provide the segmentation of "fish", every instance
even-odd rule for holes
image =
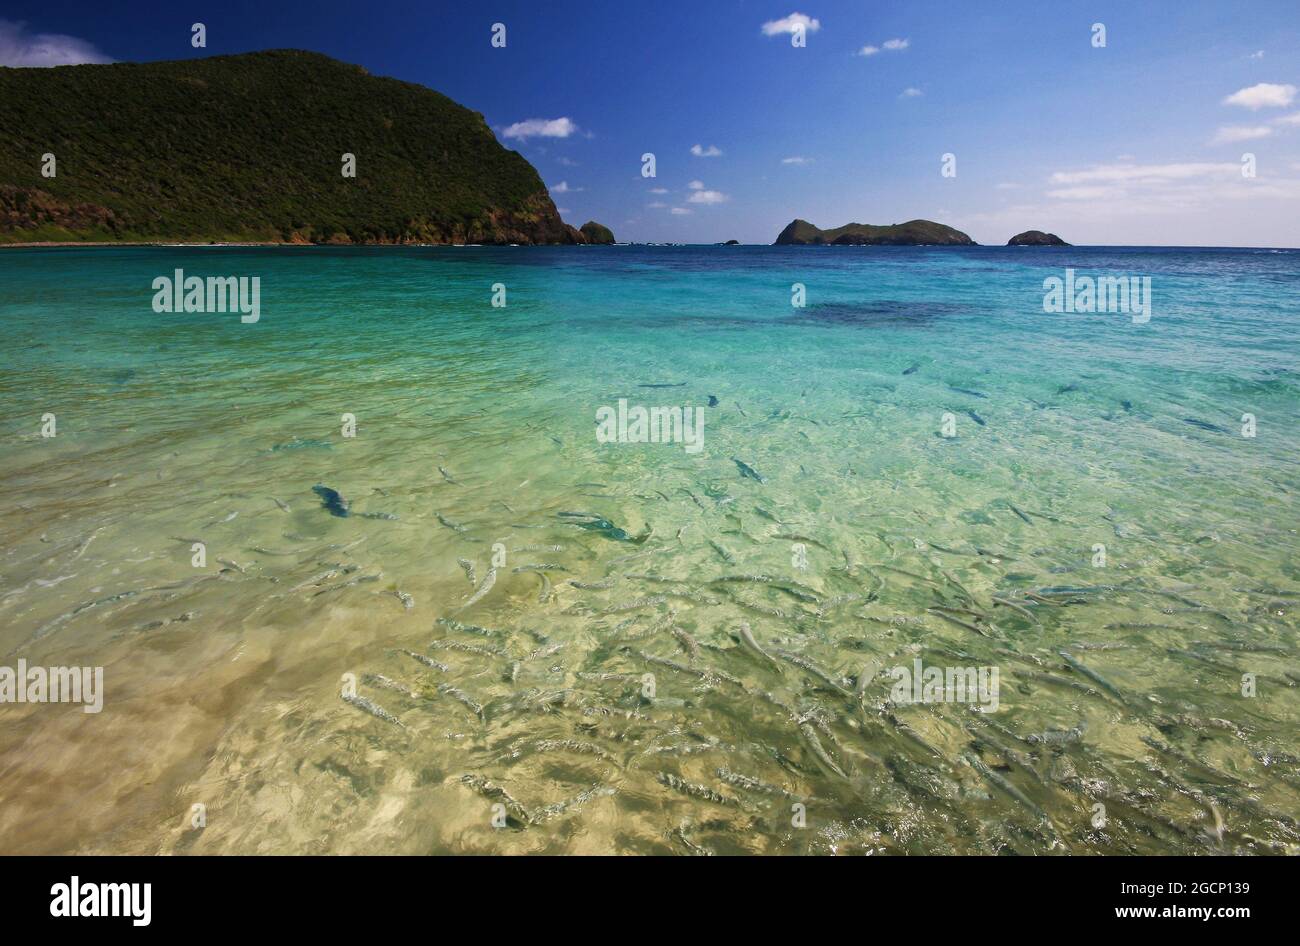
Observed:
[[[600,581],[594,582],[585,582],[571,579],[568,583],[573,587],[584,590],[603,590],[613,587],[617,580],[614,576]]]
[[[716,770],[717,777],[728,784],[738,788],[765,795],[778,795],[793,798],[798,797],[777,786],[766,783],[745,774],[735,772],[725,767],[721,767]]]
[[[332,449],[332,443],[328,441],[324,441],[315,439],[310,439],[294,438],[296,439],[279,444],[273,446],[269,452],[279,452],[300,449]]]
[[[1083,675],[1123,703],[1127,704],[1128,700],[1118,688],[1095,671],[1089,668],[1066,651],[1062,650],[1058,652],[1063,659],[1070,667]]]
[[[1035,744],[1061,745],[1080,740],[1087,730],[1086,721],[1081,721],[1079,725],[1067,730],[1060,730],[1050,729],[1040,733],[1033,733],[1025,737],[1025,741]]]
[[[374,673],[366,673],[362,679],[366,684],[391,690],[402,694],[410,698],[418,698],[418,695],[414,689],[382,674]]]
[[[679,642],[693,662],[699,658],[699,645],[691,635],[683,629],[674,624],[670,626],[670,631]]]
[[[447,672],[451,669],[446,665],[427,656],[407,649],[402,649],[400,652],[410,657],[427,668],[437,670],[441,672]]]
[[[680,383],[646,383],[638,384],[637,387],[644,388],[656,388],[654,389],[685,387],[686,383],[682,382]]]
[[[283,512],[288,513],[292,512],[289,505],[276,497],[271,497],[276,504]]]
[[[501,631],[493,630],[476,625],[468,624],[449,618],[444,617],[436,619],[435,624],[443,626],[452,631],[468,633],[487,638],[498,638],[503,636]]]
[[[1025,522],[1032,525],[1032,520],[1021,510],[1008,500],[1007,503],[1008,507],[1020,518]]]
[[[738,634],[743,644],[754,653],[773,666],[778,672],[782,672],[782,668],[779,662],[765,651],[758,643],[754,637],[750,627],[747,622],[740,622]]]
[[[474,700],[462,691],[446,683],[438,684],[437,691],[441,694],[446,695],[459,702],[481,719],[483,719],[483,708],[481,704]]]
[[[446,481],[454,485],[460,485],[444,467],[438,465],[437,469]]]
[[[738,467],[743,478],[746,477],[751,478],[762,484],[766,484],[766,478],[760,474],[751,466],[737,458],[732,457],[733,461]]]
[[[475,566],[473,562],[462,558],[457,560],[457,564],[465,571],[468,580],[471,585],[476,584],[475,570]]]
[[[1040,819],[1044,821],[1049,820],[1045,812],[1017,787],[1002,776],[992,770],[976,756],[972,754],[966,754],[962,757],[988,782],[1032,812]]]
[[[926,608],[927,612],[942,618],[954,624],[974,632],[984,637],[992,637],[987,632],[977,626],[938,609],[934,608]]]
[[[469,531],[466,527],[445,517],[439,512],[435,512],[435,516],[441,524],[459,534],[463,534]]]
[[[541,807],[534,812],[534,819],[538,822],[547,821],[585,803],[591,799],[613,795],[617,790],[611,786],[592,785],[592,787],[582,790],[572,797]]]
[[[639,536],[633,536],[604,517],[582,513],[570,512],[559,512],[556,517],[568,520],[570,524],[586,530],[595,532],[616,541],[624,541],[639,545],[644,543],[653,533],[648,527],[646,532]],[[586,521],[573,521],[581,519]]]
[[[1058,387],[1056,393],[1057,395],[1074,392],[1080,390],[1076,384],[1071,383]]]
[[[970,389],[949,385],[948,384],[949,389],[955,392],[972,396],[983,399],[988,398],[987,394]]]
[[[481,656],[498,657],[507,657],[507,652],[500,648],[487,647],[442,637],[430,643],[430,649],[448,649]]]
[[[799,731],[814,756],[821,765],[840,778],[847,781],[848,777],[841,767],[833,760],[822,745],[815,731],[810,723],[804,722],[799,724]]]
[[[1132,411],[1132,402],[1128,400],[1122,400],[1121,405],[1125,411]]]
[[[709,394],[707,405],[709,407],[715,407],[719,404],[719,399],[715,396]]]
[[[687,781],[671,773],[665,772],[656,773],[656,779],[662,784],[684,795],[722,805],[732,805],[737,804],[737,800],[723,795],[704,785]]]
[[[710,539],[709,543],[718,553],[727,564],[735,564],[736,559],[732,553],[720,544]]]
[[[811,661],[797,654],[781,649],[774,649],[773,654],[802,669],[821,680],[833,689],[843,695],[851,697],[852,693],[826,671]]]
[[[816,539],[799,533],[777,533],[772,537],[775,538],[795,542],[802,542],[810,544],[828,551],[832,551],[828,546]]]
[[[1195,418],[1187,417],[1182,419],[1186,423],[1204,430],[1226,434],[1230,432],[1221,426]]]
[[[912,365],[905,369],[902,373],[904,376],[912,374],[916,372],[921,367],[920,363],[913,363]]]
[[[363,696],[352,694],[345,694],[341,696],[343,701],[379,719],[405,729],[405,725],[394,715],[369,699]]]
[[[492,567],[488,571],[478,589],[458,610],[464,610],[475,604],[480,600],[491,590],[495,583],[497,576],[497,567]]]
[[[509,816],[514,818],[516,823],[527,826],[535,823],[533,815],[519,802],[502,787],[482,776],[475,774],[467,774],[460,777],[459,781],[490,800],[494,800],[502,804]]]
[[[348,517],[350,503],[343,498],[337,491],[321,484],[315,484],[311,490],[321,498],[323,507],[332,515],[338,517]]]
[[[985,420],[973,410],[967,410],[966,414],[977,423],[980,427],[986,426]]]

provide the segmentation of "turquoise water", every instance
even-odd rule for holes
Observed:
[[[47,704],[0,705],[0,849],[11,852],[1277,853],[1300,844],[1295,602],[1300,595],[1300,252],[1275,250],[722,247],[500,248],[94,248],[1,252],[0,645],[12,663],[105,667],[104,712]],[[1077,273],[1151,277],[1152,317],[1043,313],[1044,278]],[[225,313],[155,314],[152,281],[181,267],[188,275],[261,277],[260,321]],[[997,667],[997,710],[895,700],[891,667]],[[597,410],[629,405],[704,409],[703,445],[598,442]],[[338,490],[351,514],[332,516],[312,486]],[[339,698],[349,673],[366,704]]]

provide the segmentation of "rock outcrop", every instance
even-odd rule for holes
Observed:
[[[580,227],[580,231],[585,237],[588,244],[612,244],[616,241],[614,235],[610,229],[594,221],[589,221]]]
[[[1008,241],[1007,246],[1071,246],[1054,234],[1036,230],[1029,230],[1014,236]]]
[[[781,233],[773,245],[976,245],[967,234],[945,225],[925,220],[913,220],[902,224],[876,225],[852,223],[830,230],[822,230],[802,219],[795,219]]]

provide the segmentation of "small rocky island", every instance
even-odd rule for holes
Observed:
[[[610,229],[594,221],[588,221],[578,230],[585,238],[585,242],[589,244],[609,245],[615,243],[615,237]]]
[[[1035,230],[1029,230],[1014,236],[1008,241],[1007,246],[1071,246],[1055,234]]]
[[[892,225],[875,225],[852,223],[829,230],[823,230],[802,219],[795,219],[778,236],[774,245],[884,245],[905,246],[928,245],[977,245],[967,234],[942,224],[920,219]]]

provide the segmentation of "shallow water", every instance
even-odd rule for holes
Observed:
[[[0,475],[0,643],[10,664],[104,667],[104,711],[52,704],[0,705],[0,849],[6,852],[1283,853],[1300,843],[1295,603],[1300,600],[1300,251],[953,248],[91,248],[0,252]],[[260,275],[261,321],[247,326],[234,314],[154,314],[152,280],[179,267],[189,275]],[[1152,276],[1153,316],[1043,314],[1043,278],[1078,273]],[[634,405],[704,407],[703,445],[598,443],[595,412],[623,398]],[[893,666],[998,668],[998,710],[891,700]],[[396,724],[339,698],[345,675]],[[341,492],[351,515],[330,515],[313,485]],[[506,558],[482,598],[467,608],[500,545]],[[742,620],[768,657],[737,641]],[[791,307],[791,284],[807,286],[807,307]],[[57,416],[57,436],[40,436],[45,413]],[[356,437],[342,436],[342,414],[356,415]],[[506,307],[491,306],[494,283],[507,287]]]

